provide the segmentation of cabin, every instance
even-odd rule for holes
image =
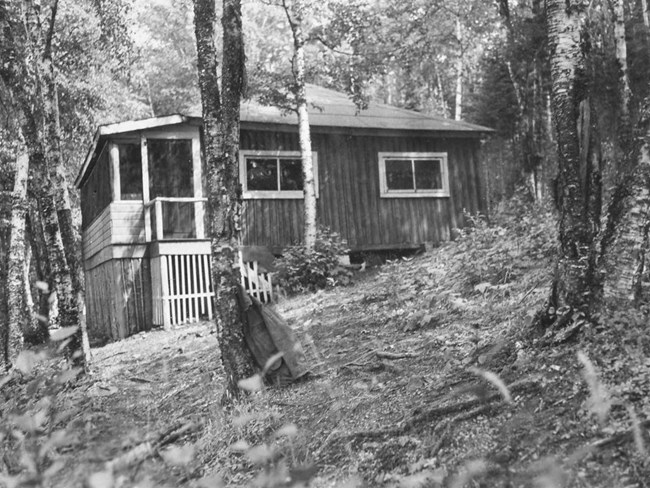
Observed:
[[[206,230],[206,193],[200,110],[195,113],[171,115],[99,126],[75,183],[81,194],[83,260],[86,282],[87,319],[90,336],[96,340],[117,340],[154,326],[168,326],[212,316],[213,293],[210,275],[210,243]],[[451,239],[453,230],[463,226],[463,212],[486,212],[479,152],[481,137],[490,132],[488,128],[371,102],[367,110],[359,111],[345,94],[310,85],[308,92],[313,158],[315,169],[319,223],[342,235],[352,252],[415,248]],[[248,101],[241,108],[239,171],[243,202],[242,269],[253,269],[258,260],[245,258],[263,249],[277,256],[285,247],[301,243],[303,221],[302,178],[296,115]],[[261,279],[256,284],[260,291],[271,284]]]

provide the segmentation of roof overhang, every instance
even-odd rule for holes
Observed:
[[[201,122],[200,118],[179,114],[174,114],[165,116],[151,118],[110,124],[99,126],[94,136],[93,141],[82,166],[75,180],[75,186],[79,189],[86,176],[94,159],[101,150],[102,142],[107,138],[112,135],[144,131],[166,126],[192,122],[194,123]]]

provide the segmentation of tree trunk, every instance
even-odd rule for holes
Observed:
[[[587,8],[579,1],[547,0],[547,15],[549,42],[551,49],[552,101],[559,153],[558,194],[560,214],[559,233],[559,256],[552,288],[549,312],[565,307],[588,314],[590,304],[595,294],[597,283],[594,275],[597,248],[594,244],[599,231],[601,204],[600,155],[599,140],[595,126],[596,118],[591,109],[588,84],[585,70],[586,46],[580,42]]]
[[[459,17],[456,21],[456,35],[459,45],[460,50],[456,62],[456,79],[455,102],[454,120],[462,120],[463,83],[464,69],[463,37],[462,26]]]
[[[612,0],[612,6],[614,17],[614,32],[616,51],[616,56],[619,66],[619,84],[620,104],[621,114],[625,119],[629,119],[629,109],[631,94],[627,56],[626,34],[625,23],[624,5],[623,0]]]
[[[11,86],[23,113],[22,132],[29,151],[33,177],[30,183],[39,201],[51,274],[50,281],[58,299],[60,325],[65,326],[79,326],[80,330],[74,337],[67,350],[77,365],[86,365],[87,359],[80,347],[82,343],[82,332],[80,294],[75,288],[74,271],[67,260],[64,242],[74,231],[70,221],[66,221],[65,208],[60,222],[57,210],[57,201],[65,196],[66,180],[51,176],[63,174],[63,162],[60,147],[61,136],[55,74],[51,55],[58,0],[43,8],[38,1],[25,0],[18,9],[11,12],[17,18],[7,24],[11,35],[7,37],[12,43],[8,48],[15,55],[2,73],[6,85]],[[43,25],[41,16],[49,15],[47,25]]]
[[[253,374],[253,360],[244,339],[242,313],[238,300],[239,272],[235,267],[237,260],[241,222],[241,196],[238,177],[239,123],[239,108],[244,79],[244,50],[241,26],[241,0],[224,0],[223,5],[223,107],[220,103],[217,71],[218,67],[215,33],[216,17],[214,0],[194,0],[194,17],[197,46],[199,81],[202,103],[205,156],[208,170],[208,211],[210,226],[212,257],[212,277],[216,295],[215,313],[221,357],[227,380],[222,402],[229,402],[240,396],[238,381]]]
[[[0,283],[6,283],[8,273],[7,272],[9,261],[8,251],[11,231],[10,227],[11,221],[11,196],[10,191],[0,188]],[[7,290],[5,286],[0,286],[0,374],[10,367],[6,360],[7,356],[8,326],[9,319],[7,294]]]
[[[299,142],[302,160],[304,205],[304,246],[309,250],[314,250],[317,236],[317,218],[316,197],[309,120],[307,108],[307,102],[305,82],[305,37],[302,29],[304,6],[301,0],[295,0],[290,9],[285,0],[283,0],[283,6],[293,35],[294,47],[293,69],[295,81],[295,92],[299,129]]]
[[[51,274],[48,260],[43,228],[41,217],[40,205],[38,200],[32,190],[31,195],[28,191],[30,202],[29,208],[28,229],[33,259],[34,268],[38,281],[44,282],[48,283]],[[29,343],[40,344],[48,340],[49,336],[47,324],[50,311],[49,294],[38,288],[38,307],[36,311],[39,320],[37,325],[30,335],[26,339]]]
[[[29,328],[29,318],[26,314],[24,289],[30,285],[24,281],[25,253],[26,244],[25,237],[25,225],[27,210],[27,181],[29,169],[29,157],[27,153],[22,153],[16,158],[14,182],[14,188],[12,199],[11,232],[9,251],[9,260],[7,276],[7,301],[8,312],[6,360],[7,364],[13,364],[23,346],[23,332]]]

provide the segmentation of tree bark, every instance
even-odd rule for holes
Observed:
[[[587,76],[585,72],[586,46],[581,43],[581,34],[586,16],[586,7],[580,1],[546,0],[549,43],[551,48],[552,102],[559,152],[558,192],[560,213],[559,232],[559,256],[549,302],[549,313],[563,306],[588,314],[590,305],[594,297],[597,284],[594,274],[597,249],[595,238],[599,233],[601,202],[601,187],[600,172],[601,160],[598,135],[596,129],[596,116],[592,114]]]
[[[463,83],[464,69],[463,35],[460,18],[457,18],[456,23],[456,35],[459,45],[459,53],[456,62],[456,79],[455,102],[454,120],[462,120]]]
[[[66,218],[66,210],[62,207],[61,221],[57,211],[57,202],[66,195],[67,187],[64,179],[55,175],[63,175],[63,161],[60,145],[61,137],[56,80],[52,59],[52,48],[58,1],[54,0],[49,6],[46,25],[41,21],[46,9],[32,0],[25,0],[19,8],[10,12],[17,17],[6,25],[11,30],[9,38],[11,45],[7,47],[14,55],[9,69],[3,70],[2,74],[6,85],[12,88],[23,112],[22,133],[30,153],[30,164],[32,168],[32,189],[39,202],[51,274],[50,280],[51,288],[56,292],[58,300],[60,325],[80,327],[66,351],[76,364],[86,366],[88,359],[81,348],[83,324],[81,320],[80,285],[75,289],[75,273],[67,259],[65,243],[74,232],[71,219]],[[73,238],[69,246],[74,246]]]
[[[214,0],[194,0],[194,17],[198,59],[199,84],[202,102],[204,141],[204,150],[208,171],[208,212],[210,227],[212,258],[212,275],[216,298],[215,303],[215,317],[222,362],[226,376],[226,383],[222,403],[227,403],[240,396],[238,381],[254,374],[253,361],[243,334],[243,318],[238,298],[239,272],[235,267],[237,261],[241,220],[241,193],[238,181],[239,121],[239,109],[244,80],[244,51],[241,20],[241,0],[224,0],[222,21],[223,31],[223,105],[221,105],[218,83],[218,61],[215,40],[216,13]]]
[[[607,224],[602,241],[601,262],[603,277],[603,294],[606,302],[612,304],[635,305],[645,299],[650,298],[650,293],[643,288],[644,279],[648,278],[649,269],[650,231],[650,97],[645,103],[638,126],[640,138],[632,143],[636,148],[636,168],[617,187],[613,195],[608,214]]]
[[[305,38],[302,26],[305,6],[302,0],[294,0],[291,7],[283,0],[283,5],[292,33],[294,46],[293,70],[295,82],[295,88],[296,108],[298,116],[299,134],[299,142],[302,160],[304,205],[304,247],[310,251],[314,249],[317,237],[317,217],[316,196],[309,119],[308,113],[305,80]]]
[[[625,119],[629,119],[631,94],[627,56],[626,32],[624,6],[623,0],[612,0],[612,6],[614,17],[614,32],[616,51],[616,56],[619,66],[619,84],[620,104],[621,114]]]
[[[12,364],[23,347],[23,332],[29,328],[29,319],[26,313],[24,288],[30,285],[24,281],[25,251],[26,246],[25,237],[25,226],[27,210],[27,181],[29,169],[29,157],[27,153],[21,153],[16,159],[15,167],[14,188],[12,199],[11,232],[9,247],[9,257],[7,277],[7,302],[8,314],[6,352],[6,364]]]

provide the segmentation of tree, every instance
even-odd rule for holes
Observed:
[[[241,0],[224,0],[222,20],[223,32],[223,61],[222,74],[223,100],[221,100],[218,82],[218,58],[216,48],[216,13],[214,0],[194,0],[194,16],[197,50],[199,87],[201,94],[203,118],[204,151],[208,173],[208,213],[210,225],[212,260],[212,276],[215,289],[215,317],[222,362],[226,376],[226,386],[222,401],[227,402],[239,396],[238,381],[253,374],[253,361],[244,339],[242,313],[238,298],[239,273],[236,267],[241,221],[241,198],[238,179],[239,125],[239,108],[244,82],[244,48],[241,21]]]
[[[8,59],[0,71],[4,86],[10,90],[21,111],[21,132],[30,154],[31,176],[31,188],[39,200],[44,228],[51,273],[50,279],[51,289],[56,291],[58,299],[61,325],[80,327],[69,346],[70,355],[80,364],[87,364],[89,350],[83,351],[85,329],[81,320],[81,312],[83,307],[80,263],[76,257],[78,252],[71,215],[71,206],[63,166],[58,88],[52,54],[59,1],[55,1],[47,8],[41,8],[41,4],[27,0],[19,5],[12,3],[0,3],[0,17],[5,35],[3,46],[3,59]]]
[[[25,288],[29,285],[25,281],[24,273],[26,252],[25,237],[25,227],[27,208],[27,183],[29,168],[29,155],[22,150],[16,159],[14,177],[14,188],[12,196],[11,229],[8,258],[7,285],[7,300],[8,318],[5,336],[6,340],[5,365],[13,364],[23,346],[23,331],[28,329],[30,324],[26,323],[30,316],[25,313]]]
[[[316,196],[311,144],[311,138],[307,106],[306,83],[305,48],[305,35],[303,31],[303,19],[306,8],[302,0],[294,0],[289,5],[286,0],[282,0],[282,5],[291,29],[294,45],[293,70],[295,85],[293,90],[295,98],[295,105],[298,116],[299,143],[302,161],[304,204],[304,240],[303,244],[307,250],[313,250],[316,244],[317,232],[317,217]]]
[[[598,134],[596,128],[596,114],[592,112],[589,79],[586,67],[589,45],[583,41],[586,27],[587,5],[583,1],[547,0],[546,4],[552,75],[552,102],[559,152],[558,187],[558,201],[560,213],[559,232],[559,254],[547,312],[553,320],[555,312],[562,307],[588,314],[596,294],[597,284],[595,273],[598,247],[596,241],[600,228],[601,202],[601,159]]]

